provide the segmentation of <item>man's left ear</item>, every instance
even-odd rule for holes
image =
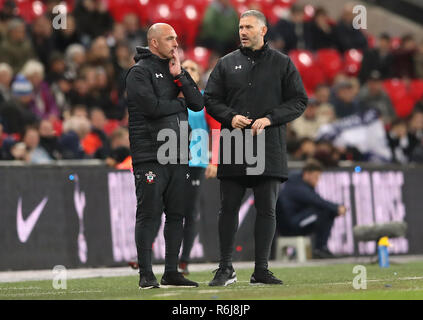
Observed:
[[[268,30],[267,26],[263,26],[262,29],[262,36],[264,37],[266,34]]]

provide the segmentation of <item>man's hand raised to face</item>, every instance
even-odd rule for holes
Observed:
[[[181,70],[181,65],[179,57],[179,54],[177,49],[175,49],[174,51],[173,49],[172,57],[169,62],[169,70],[172,75],[172,76],[176,77],[177,76],[181,73],[182,69]]]
[[[271,125],[271,121],[267,118],[266,117],[262,118],[256,119],[252,125],[252,136],[260,134],[264,129],[266,127]]]
[[[232,120],[231,124],[233,128],[237,128],[242,129],[251,124],[252,120],[253,119],[249,119],[244,116],[240,115],[235,115],[232,119]]]

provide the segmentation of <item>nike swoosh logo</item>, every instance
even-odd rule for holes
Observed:
[[[17,231],[19,240],[23,243],[27,241],[41,214],[48,200],[48,197],[45,197],[39,204],[30,214],[27,219],[23,219],[22,212],[22,198],[20,197],[18,201],[17,214]]]

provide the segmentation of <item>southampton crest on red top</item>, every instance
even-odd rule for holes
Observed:
[[[147,179],[147,183],[151,184],[155,182],[154,178],[157,176],[151,171],[149,171],[149,172],[145,174],[145,175]]]

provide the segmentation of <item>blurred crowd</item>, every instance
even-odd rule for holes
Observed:
[[[74,1],[72,10],[66,16],[66,29],[53,29],[53,8],[62,2],[58,0],[45,0],[43,12],[29,21],[21,16],[14,1],[4,0],[0,15],[0,160],[21,160],[31,163],[43,163],[63,159],[102,159],[114,167],[129,157],[128,116],[125,104],[124,85],[126,71],[133,65],[134,46],[146,46],[146,29],[153,22],[136,12],[127,12],[118,19],[106,5],[107,1],[93,0]],[[310,99],[308,107],[302,117],[290,124],[288,132],[288,147],[291,160],[304,160],[310,157],[317,158],[327,165],[335,166],[342,160],[408,163],[414,161],[423,162],[423,84],[423,43],[419,43],[411,33],[397,39],[385,33],[374,37],[352,27],[353,13],[350,5],[337,17],[329,17],[324,7],[314,8],[312,13],[303,6],[292,4],[280,17],[270,19],[267,40],[273,47],[291,56],[303,77]],[[203,89],[211,72],[219,57],[238,47],[238,26],[239,8],[231,0],[214,0],[207,3],[201,16],[193,44],[189,44],[189,38],[179,30],[181,56],[198,62],[200,68]],[[341,66],[332,73],[309,85],[301,66],[305,58],[317,55],[322,52],[335,52],[339,58],[353,49],[360,53],[360,67],[350,72]],[[247,7],[261,10],[261,1],[246,1]],[[408,100],[395,94],[402,90]],[[313,74],[323,74],[325,70],[320,69]],[[407,109],[401,106],[407,102]]]

